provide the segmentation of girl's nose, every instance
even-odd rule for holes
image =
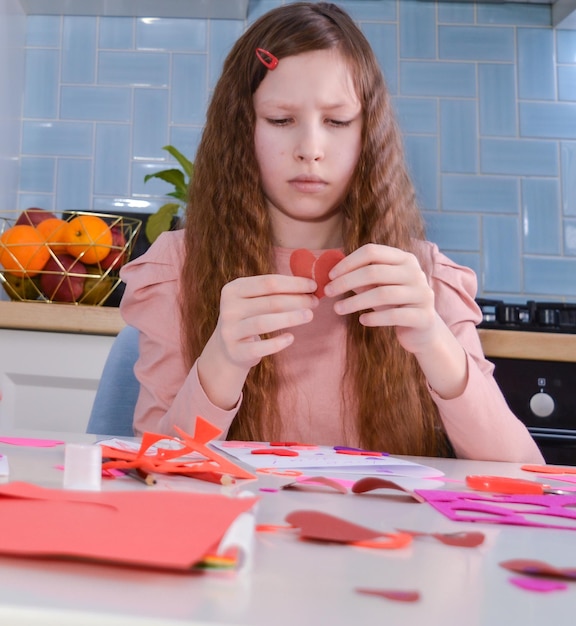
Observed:
[[[324,156],[324,152],[318,132],[311,129],[305,129],[301,134],[295,150],[295,156],[299,161],[310,162],[321,160]]]

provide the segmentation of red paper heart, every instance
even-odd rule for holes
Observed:
[[[352,492],[360,494],[379,489],[393,489],[403,491],[420,503],[424,503],[425,499],[420,496],[413,491],[393,481],[374,476],[367,476],[355,482],[352,488]]]
[[[327,250],[317,257],[309,250],[305,249],[299,249],[292,252],[290,259],[290,268],[293,275],[314,279],[317,284],[317,289],[314,294],[321,299],[324,295],[324,288],[330,281],[328,274],[335,265],[346,256],[340,250],[336,249]]]
[[[356,592],[367,595],[379,596],[380,597],[392,600],[404,602],[417,602],[420,598],[420,593],[417,591],[383,589],[361,588],[356,588]]]
[[[289,513],[285,519],[288,523],[295,527],[300,528],[302,538],[343,543],[348,543],[379,538],[385,533],[349,522],[340,518],[322,512],[307,510],[300,510]]]
[[[500,566],[514,572],[529,575],[571,580],[576,580],[576,568],[558,568],[546,562],[532,559],[511,559],[511,560],[500,562]]]

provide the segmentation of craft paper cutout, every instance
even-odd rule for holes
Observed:
[[[576,474],[576,467],[569,467],[549,465],[529,465],[522,465],[521,469],[525,471],[541,473],[548,474]]]
[[[509,582],[520,588],[531,591],[540,592],[546,592],[566,590],[568,588],[568,584],[555,581],[536,579],[517,577],[511,577]]]
[[[559,568],[540,560],[522,559],[513,559],[505,561],[499,563],[500,566],[511,571],[527,575],[548,577],[576,581],[576,568]]]
[[[53,440],[33,438],[13,437],[0,437],[0,443],[4,443],[6,444],[27,447],[53,447],[58,445],[62,445],[66,442],[59,440]]]
[[[348,488],[346,484],[351,481],[343,481],[320,476],[316,476],[312,477],[304,477],[288,484],[283,486],[283,489],[290,489],[306,487],[317,487],[320,485],[328,487],[340,493],[344,494],[348,494]]]
[[[324,289],[330,280],[328,275],[332,268],[346,256],[340,250],[334,249],[325,251],[317,258],[312,251],[305,249],[299,249],[292,252],[290,259],[290,268],[294,276],[299,276],[313,279],[317,284],[317,289],[314,293],[319,298],[325,297]]]
[[[179,491],[78,492],[44,488],[22,482],[14,482],[0,487],[0,555],[65,559],[76,558],[97,562],[184,571],[190,570],[207,555],[217,553],[219,544],[234,521],[241,515],[251,510],[258,498],[239,497]]]
[[[274,447],[267,448],[261,448],[251,449],[251,454],[266,454],[278,456],[298,456],[299,454],[296,450],[292,450],[284,448]]]
[[[364,547],[385,548],[395,548],[404,547],[410,544],[412,539],[409,535],[398,533],[387,533],[371,529],[323,512],[308,510],[298,510],[290,513],[285,517],[286,521],[294,527],[300,529],[300,537],[304,539],[331,542],[351,544]],[[384,536],[388,540],[382,540]]]
[[[484,541],[485,537],[484,533],[478,532],[470,532],[440,533],[431,533],[407,530],[403,529],[395,529],[399,532],[411,535],[414,538],[430,537],[446,545],[461,547],[472,548],[481,545]]]
[[[352,486],[352,492],[358,494],[369,492],[381,489],[392,489],[399,490],[407,494],[420,503],[426,502],[423,498],[413,491],[392,480],[384,479],[378,477],[370,476],[359,480]]]
[[[259,470],[264,468],[269,472],[280,470],[320,470],[324,473],[328,472],[349,473],[366,475],[405,476],[423,478],[443,476],[443,472],[435,468],[419,464],[391,456],[382,456],[374,457],[337,454],[333,447],[327,446],[319,446],[315,449],[300,449],[297,456],[278,457],[265,454],[261,455],[251,453],[251,448],[228,446],[228,442],[218,441],[212,441],[211,447],[224,451],[249,467]],[[261,442],[259,448],[269,447],[269,443]]]
[[[478,522],[517,525],[532,527],[551,528],[569,530],[576,530],[576,496],[538,495],[496,495],[436,490],[416,490],[418,494],[425,498],[428,503],[445,516],[454,521]],[[537,516],[541,521],[531,519]],[[530,510],[526,510],[526,505],[530,505]]]
[[[391,600],[405,602],[417,602],[420,598],[420,593],[417,591],[413,591],[381,589],[363,588],[356,588],[355,591],[361,594],[376,596]]]
[[[255,479],[254,475],[231,461],[207,445],[212,440],[223,432],[198,415],[194,435],[190,436],[177,426],[174,427],[180,438],[176,438],[148,432],[144,433],[138,451],[115,448],[101,442],[103,458],[108,459],[102,466],[104,470],[113,469],[129,470],[139,469],[147,473],[162,473],[183,475],[223,484],[231,477],[243,479]],[[175,443],[174,447],[167,447],[169,441]],[[161,447],[162,442],[165,447]]]

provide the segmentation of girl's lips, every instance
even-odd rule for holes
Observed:
[[[318,177],[310,176],[299,176],[289,181],[289,184],[298,191],[305,193],[314,193],[319,192],[325,189],[327,185],[325,181]]]

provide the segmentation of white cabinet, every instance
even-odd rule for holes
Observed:
[[[95,394],[106,358],[115,336],[26,330],[0,329],[0,432],[17,432],[25,436],[28,431],[85,432]]]

